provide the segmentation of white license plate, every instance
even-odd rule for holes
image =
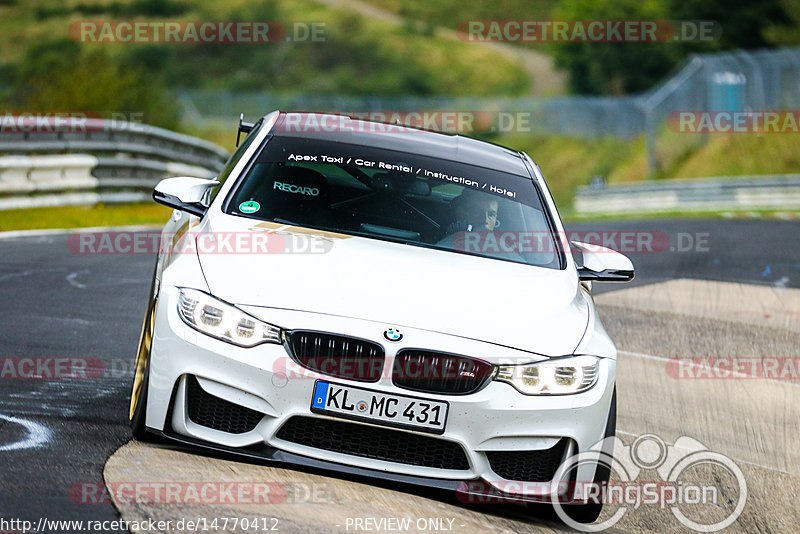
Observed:
[[[449,403],[401,395],[389,394],[361,388],[322,381],[316,381],[311,407],[312,412],[377,423],[388,426],[407,428],[440,434],[444,432]]]

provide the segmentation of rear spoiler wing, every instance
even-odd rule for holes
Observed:
[[[239,118],[237,135],[236,146],[238,147],[240,141],[240,137],[242,133],[248,134],[254,127],[254,123],[244,121],[244,113],[241,113]]]

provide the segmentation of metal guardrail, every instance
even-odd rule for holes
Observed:
[[[143,124],[85,118],[82,129],[60,131],[8,131],[0,128],[0,210],[21,208],[83,204],[145,201],[150,199],[153,186],[167,176],[213,177],[221,169],[229,154],[223,148],[198,138]],[[580,187],[574,201],[574,211],[579,214],[649,213],[683,211],[774,209],[800,210],[800,174],[669,180],[632,184]]]
[[[46,124],[36,128],[0,128],[0,210],[45,206],[142,201],[149,199],[154,185],[163,178],[177,175],[207,178],[215,176],[229,156],[226,150],[214,144],[197,138],[144,124],[96,119],[84,119],[65,125]]]
[[[579,188],[574,200],[574,211],[579,214],[604,214],[678,212],[739,210],[800,210],[800,174],[782,175],[774,175],[661,180],[639,184],[623,184],[607,186],[586,186]]]

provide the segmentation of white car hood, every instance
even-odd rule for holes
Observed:
[[[578,345],[588,325],[589,303],[579,290],[577,278],[568,272],[366,238],[334,234],[222,215],[201,226],[219,236],[229,232],[297,233],[309,240],[322,240],[329,250],[325,253],[209,253],[198,250],[201,266],[212,294],[233,304],[306,311],[369,320],[389,326],[419,328],[493,343],[550,356],[570,355]]]

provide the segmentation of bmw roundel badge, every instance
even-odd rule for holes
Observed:
[[[398,328],[388,328],[383,334],[385,338],[389,341],[395,342],[400,341],[403,337],[403,335]]]

